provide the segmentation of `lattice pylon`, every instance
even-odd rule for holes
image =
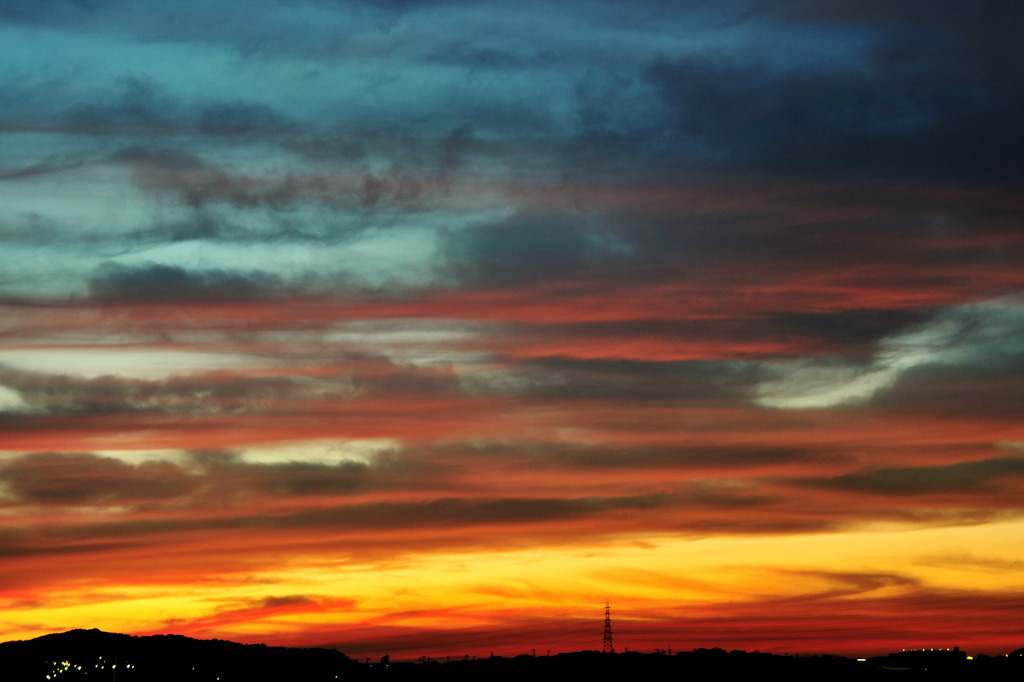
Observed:
[[[604,616],[604,629],[602,651],[604,653],[614,653],[613,641],[611,625],[610,608],[610,603],[606,600]]]

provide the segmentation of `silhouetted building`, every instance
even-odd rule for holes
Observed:
[[[953,668],[964,664],[967,660],[966,652],[961,651],[958,646],[951,649],[939,649],[905,650],[871,660],[878,666],[889,669],[920,670],[932,670]]]

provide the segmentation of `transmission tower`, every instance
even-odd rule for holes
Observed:
[[[607,600],[606,601],[604,616],[604,628],[602,652],[605,653],[614,653],[612,632],[611,625],[610,606]]]

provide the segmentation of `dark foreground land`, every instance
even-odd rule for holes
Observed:
[[[960,651],[909,652],[861,661],[837,656],[798,657],[715,649],[665,654],[577,652],[546,657],[519,656],[441,662],[362,664],[335,650],[287,648],[240,644],[221,640],[199,640],[173,635],[139,637],[88,630],[76,630],[30,640],[0,644],[0,680],[15,682],[233,682],[258,680],[300,682],[347,680],[354,682],[441,682],[584,680],[704,680],[717,678],[748,680],[924,680],[1024,680],[1024,656],[1021,649],[1005,657],[978,657],[971,661]]]

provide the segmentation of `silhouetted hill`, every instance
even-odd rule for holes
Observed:
[[[363,665],[337,651],[326,649],[302,649],[248,645],[220,640],[197,640],[178,635],[140,637],[89,630],[76,630],[25,641],[0,644],[0,680],[7,682],[237,682],[267,681],[310,682],[345,680],[352,682],[537,682],[573,680],[684,680],[721,679],[843,682],[847,680],[1024,680],[1024,650],[1000,657],[979,656],[970,661],[961,651],[902,652],[865,661],[837,656],[793,656],[704,648],[689,652],[647,654],[632,652],[611,654],[589,651],[543,656],[492,657],[478,659]]]
[[[199,640],[177,635],[133,636],[103,632],[93,629],[46,635],[32,640],[0,643],[0,679],[11,682],[32,681],[68,682],[116,680],[122,682],[226,682],[241,680],[298,680],[307,681],[334,680],[358,677],[364,668],[338,651],[326,649],[305,649],[248,645],[220,640]]]

